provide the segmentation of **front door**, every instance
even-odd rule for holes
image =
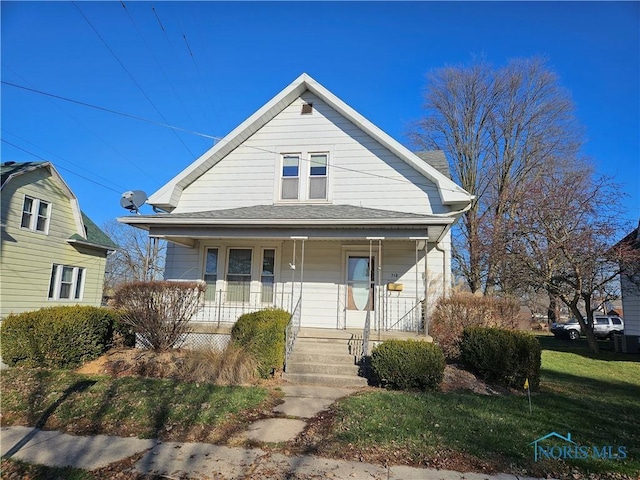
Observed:
[[[348,329],[363,329],[368,314],[373,323],[373,313],[375,306],[374,294],[375,276],[375,258],[365,254],[347,254],[346,276],[345,327]]]

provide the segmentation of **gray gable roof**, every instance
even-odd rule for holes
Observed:
[[[446,156],[442,150],[435,150],[431,151],[426,151],[416,152],[415,154],[420,158],[433,167],[445,176],[451,180],[451,176],[449,166]]]
[[[220,221],[271,221],[280,220],[284,222],[291,221],[356,221],[379,220],[422,220],[430,218],[430,216],[345,205],[320,205],[300,204],[280,205],[261,205],[229,209],[182,213],[176,213],[129,217],[128,219],[144,221],[154,219],[160,222],[164,219],[187,220],[208,220],[213,222]]]

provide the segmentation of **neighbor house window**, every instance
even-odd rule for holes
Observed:
[[[263,249],[263,256],[261,278],[261,299],[262,303],[272,303],[274,296],[275,264],[275,249]]]
[[[204,278],[207,288],[205,295],[205,300],[214,300],[215,296],[217,280],[218,248],[208,248],[206,251],[205,267],[204,272]]]
[[[298,199],[299,181],[300,154],[284,154],[282,161],[282,171],[281,194],[281,200],[294,200]]]
[[[47,233],[48,229],[51,208],[50,207],[50,203],[42,200],[27,196],[25,196],[22,213],[21,223],[21,227],[40,232]]]
[[[78,300],[82,298],[85,274],[85,269],[80,267],[55,264],[52,267],[48,298],[54,300]]]
[[[310,159],[309,199],[315,200],[320,199],[327,199],[327,165],[328,155],[325,153],[319,153],[317,154],[311,154]]]
[[[249,300],[251,279],[252,249],[230,249],[229,252],[227,272],[227,300],[234,302],[248,302]]]

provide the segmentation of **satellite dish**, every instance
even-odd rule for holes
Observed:
[[[134,190],[132,191],[128,191],[122,194],[120,204],[125,209],[138,213],[139,209],[147,200],[147,196],[145,192],[140,190]]]

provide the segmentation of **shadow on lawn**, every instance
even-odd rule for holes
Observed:
[[[577,340],[570,340],[567,338],[560,338],[550,335],[536,335],[543,350],[571,353],[589,358],[606,361],[619,361],[640,362],[640,355],[619,353],[614,351],[614,342],[610,340],[598,340],[599,353],[594,353],[590,351],[585,337]]]
[[[97,383],[95,380],[85,380],[76,382],[67,388],[57,400],[44,410],[34,424],[34,429],[32,430],[19,441],[9,450],[6,453],[2,458],[10,458],[16,453],[36,435],[37,431],[43,428],[51,416],[66,399],[73,394],[83,392]],[[41,389],[35,389],[36,393]],[[40,381],[38,386],[41,386]]]

